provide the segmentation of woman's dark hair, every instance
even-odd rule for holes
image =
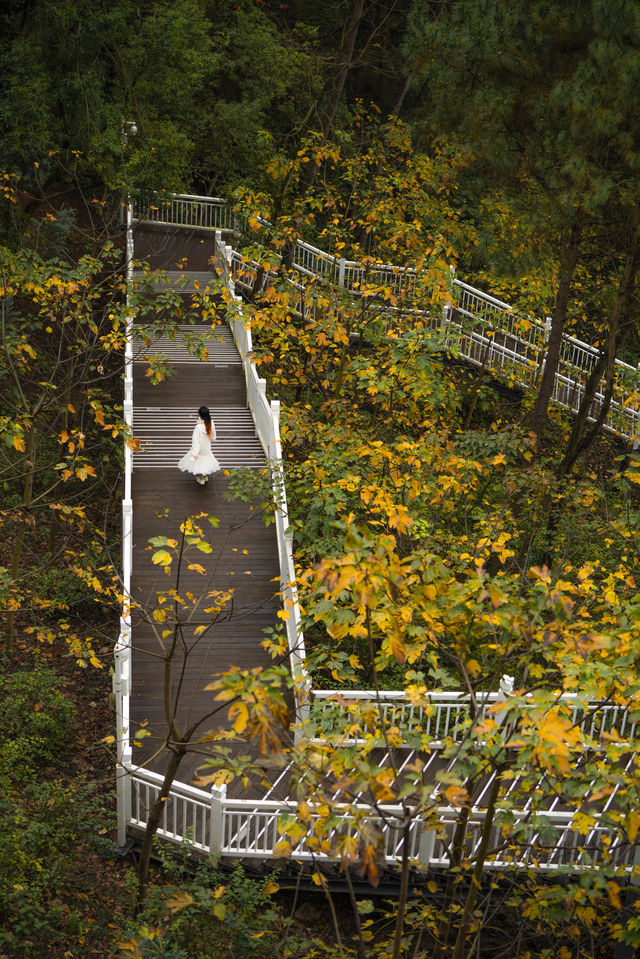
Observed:
[[[207,434],[210,439],[211,436],[211,418],[209,409],[205,406],[201,406],[198,411],[199,417],[204,421]]]

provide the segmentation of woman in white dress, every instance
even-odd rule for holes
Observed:
[[[199,485],[205,485],[208,481],[210,475],[221,470],[221,466],[211,450],[211,442],[216,439],[216,430],[211,418],[209,409],[205,406],[201,406],[198,412],[199,419],[193,430],[191,450],[178,462],[179,469],[195,475],[196,481]]]

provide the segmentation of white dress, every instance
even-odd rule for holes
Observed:
[[[179,469],[194,475],[202,475],[207,476],[221,470],[221,466],[211,450],[211,440],[216,439],[216,430],[212,421],[211,426],[211,439],[208,437],[204,421],[200,417],[193,431],[191,449],[178,463]]]

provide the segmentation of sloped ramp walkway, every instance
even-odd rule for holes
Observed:
[[[158,593],[176,586],[176,563],[170,575],[151,562],[150,537],[165,536],[180,540],[179,526],[188,516],[197,516],[212,552],[188,554],[181,566],[179,592],[200,596],[211,590],[232,590],[232,597],[220,621],[198,637],[196,626],[208,618],[202,611],[183,629],[184,639],[173,665],[170,696],[177,706],[178,725],[184,726],[218,710],[199,727],[198,734],[229,724],[225,712],[205,688],[214,676],[233,667],[251,669],[272,664],[261,645],[264,628],[275,626],[279,606],[279,569],[277,544],[273,526],[266,528],[257,505],[227,500],[230,478],[218,472],[204,488],[197,485],[193,477],[177,470],[178,459],[188,451],[200,404],[210,407],[219,437],[212,447],[225,471],[242,466],[258,470],[267,464],[247,407],[243,369],[228,328],[220,325],[208,333],[206,360],[194,358],[179,339],[145,345],[134,341],[133,432],[140,443],[134,458],[132,486],[134,542],[133,553],[132,598],[136,606],[132,614],[132,645],[131,732],[145,731],[133,753],[133,762],[163,774],[167,755],[160,750],[166,731],[164,652],[168,641],[161,639],[161,627],[153,619]],[[154,386],[146,375],[146,354],[166,352],[177,375]],[[187,784],[205,759],[206,747],[201,746],[184,760],[177,777]],[[187,566],[197,563],[206,568],[205,576]],[[214,528],[205,516],[215,517],[219,524]],[[238,784],[235,795],[246,795]],[[189,327],[187,333],[197,332],[197,327]]]

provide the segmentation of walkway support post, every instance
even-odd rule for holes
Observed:
[[[423,868],[427,870],[434,853],[436,834],[434,830],[428,830],[424,829],[421,833],[419,841],[418,858]]]
[[[219,787],[213,786],[211,790],[210,851],[210,857],[211,861],[214,865],[218,863],[221,856],[224,833],[224,806],[226,799],[226,784]]]
[[[117,842],[119,848],[124,848],[127,840],[127,829],[131,808],[131,783],[128,769],[132,759],[129,737],[129,702],[131,674],[130,667],[130,626],[123,620],[115,655],[113,685],[116,713],[116,793],[117,815]]]

